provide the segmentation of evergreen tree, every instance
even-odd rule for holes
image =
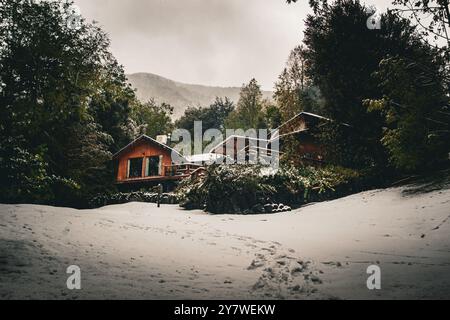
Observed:
[[[379,80],[384,97],[378,100],[367,101],[368,110],[382,114],[385,120],[382,142],[389,152],[390,162],[398,169],[405,171],[413,171],[432,168],[442,162],[447,160],[450,149],[450,102],[444,82],[445,72],[444,63],[436,49],[432,48],[425,44],[416,46],[417,57],[412,61],[399,57],[390,57],[383,60],[376,75]]]
[[[308,62],[307,72],[314,84],[318,86],[325,100],[323,108],[324,115],[340,123],[349,124],[351,128],[348,132],[350,142],[346,141],[345,145],[351,148],[346,151],[353,156],[346,164],[359,167],[386,166],[387,160],[386,151],[380,142],[383,136],[383,120],[379,113],[369,113],[363,103],[364,99],[378,99],[382,97],[383,93],[374,74],[378,69],[380,63],[387,55],[414,58],[417,46],[421,41],[416,32],[414,26],[410,25],[409,21],[392,14],[385,14],[382,18],[382,28],[378,30],[371,30],[367,28],[366,21],[372,13],[358,1],[350,0],[338,0],[331,4],[324,3],[315,8],[314,14],[307,17],[304,42],[307,47],[306,54]],[[327,144],[337,145],[345,142],[336,140],[341,134],[326,133],[327,138],[337,137],[334,141],[328,139]]]
[[[240,97],[235,110],[230,113],[226,121],[226,128],[231,129],[244,129],[242,130],[264,128],[267,126],[264,122],[264,109],[267,104],[263,99],[261,89],[255,78],[248,83],[243,85],[240,93]]]
[[[144,104],[139,103],[135,104],[132,110],[131,117],[136,125],[140,128],[139,133],[140,134],[144,133],[152,138],[156,138],[157,135],[166,135],[172,132],[173,128],[173,124],[171,118],[173,114],[173,107],[165,103],[157,104],[153,98],[151,100]]]
[[[126,81],[123,69],[109,52],[109,39],[100,28],[81,19],[79,25],[73,25],[67,22],[73,13],[73,5],[71,1],[41,2],[12,0],[0,0],[0,135],[1,147],[0,168],[2,173],[10,174],[11,179],[2,179],[1,189],[11,191],[3,194],[2,202],[22,201],[84,206],[95,191],[112,188],[113,173],[110,161],[111,156],[130,136],[130,106],[136,103],[134,93]],[[47,196],[37,196],[41,191],[34,196],[30,190],[47,190]]]
[[[184,114],[180,119],[176,121],[175,126],[177,128],[182,128],[190,131],[191,135],[194,136],[194,121],[201,121],[203,133],[209,129],[213,129],[224,130],[225,125],[225,121],[229,115],[234,109],[234,105],[232,101],[227,98],[228,97],[222,98],[216,97],[216,100],[208,107],[190,107],[186,110]]]
[[[283,120],[286,121],[290,119],[302,111],[306,111],[316,113],[321,113],[320,107],[323,102],[320,97],[320,91],[313,87],[311,81],[306,72],[307,71],[306,48],[301,45],[292,50],[285,67],[275,84],[275,88],[274,97],[280,110]]]

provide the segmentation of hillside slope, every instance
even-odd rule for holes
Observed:
[[[140,100],[144,102],[153,98],[159,103],[164,102],[168,103],[174,107],[174,119],[179,118],[189,106],[208,106],[214,101],[216,97],[227,97],[232,101],[237,102],[239,98],[240,87],[218,87],[181,83],[150,73],[136,73],[127,75],[129,81],[137,91],[137,95]],[[272,94],[269,90],[262,93],[264,97],[271,99]]]

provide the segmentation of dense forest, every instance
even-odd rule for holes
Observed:
[[[50,203],[58,205],[85,206],[91,195],[114,188],[111,155],[138,135],[145,133],[153,136],[171,130],[171,107],[164,104],[158,105],[151,101],[144,103],[138,101],[132,88],[127,82],[123,69],[109,51],[110,42],[105,32],[96,25],[80,20],[76,29],[67,22],[72,13],[72,3],[63,1],[55,2],[38,2],[1,0],[0,5],[0,164],[1,181],[0,202]]]
[[[75,28],[66,22],[72,11],[72,2],[34,2],[15,0],[0,0],[0,203],[37,203],[81,207],[86,207],[90,199],[100,193],[115,192],[112,154],[141,134],[152,136],[169,133],[175,128],[184,128],[193,131],[193,121],[203,121],[203,129],[214,128],[275,128],[298,112],[310,111],[349,125],[353,130],[344,134],[340,125],[329,125],[316,135],[328,149],[330,164],[358,170],[371,169],[393,175],[430,170],[448,162],[450,147],[449,44],[435,45],[429,40],[435,32],[440,35],[450,26],[447,0],[423,2],[421,9],[427,12],[428,3],[436,2],[444,9],[436,14],[445,27],[438,29],[436,25],[424,26],[393,11],[381,16],[382,29],[368,30],[366,22],[372,13],[356,0],[310,1],[313,12],[307,17],[303,40],[289,55],[285,67],[276,81],[273,101],[265,99],[255,78],[242,86],[240,99],[234,103],[225,97],[218,97],[211,106],[189,107],[183,116],[174,123],[171,116],[173,109],[170,105],[153,101],[141,102],[127,81],[123,68],[110,52],[108,35],[95,24],[81,19]],[[286,164],[293,163],[292,159],[286,158]]]

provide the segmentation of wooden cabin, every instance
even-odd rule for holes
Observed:
[[[314,129],[327,124],[332,120],[310,113],[302,112],[283,124],[275,130],[271,132],[267,140],[241,136],[231,136],[216,146],[207,154],[188,156],[184,157],[164,143],[143,135],[126,146],[113,156],[116,170],[116,184],[124,185],[155,184],[161,184],[166,185],[171,182],[175,182],[188,177],[195,172],[203,175],[204,169],[197,170],[212,162],[217,161],[227,163],[235,162],[244,158],[246,163],[258,158],[269,161],[275,156],[282,157],[284,152],[284,144],[292,144],[292,138],[296,143],[299,164],[319,166],[326,162],[324,149],[316,140],[313,133]],[[174,164],[173,155],[183,159],[183,164]],[[227,148],[235,152],[232,156],[226,154]],[[273,150],[272,147],[278,143],[278,150]]]
[[[325,124],[332,120],[319,115],[307,112],[301,112],[279,126],[277,129],[280,136],[284,136],[290,134],[307,131]]]
[[[112,157],[115,162],[116,173],[116,184],[141,184],[145,183],[149,184],[180,180],[189,176],[199,166],[188,164],[178,165],[174,164],[172,157],[175,154],[182,158],[180,154],[169,146],[145,135],[142,136],[133,141],[118,152]]]
[[[270,146],[271,141],[247,136],[232,135],[220,143],[210,150],[210,153],[222,156],[223,161],[228,163],[233,162],[237,164],[238,160],[247,162],[251,159],[251,155],[253,155],[256,151],[259,156],[262,150],[267,150]],[[255,156],[254,159],[258,159]],[[270,151],[267,152],[270,154]]]
[[[301,112],[291,119],[282,124],[281,126],[271,132],[267,140],[235,135],[231,136],[210,150],[211,153],[225,155],[227,151],[233,153],[227,156],[234,156],[235,162],[238,157],[245,157],[246,161],[252,157],[269,157],[276,152],[280,157],[285,153],[284,146],[290,142],[291,146],[294,139],[298,149],[297,151],[299,163],[310,165],[322,165],[325,160],[325,154],[324,149],[316,140],[312,132],[317,128],[331,121],[330,119],[311,113],[305,112]],[[278,142],[278,150],[272,150],[275,142]]]
[[[317,165],[319,166],[325,163],[326,157],[324,149],[317,140],[314,135],[314,131],[320,127],[332,121],[332,120],[313,113],[305,112],[301,112],[286,122],[276,129],[278,134],[273,136],[272,139],[279,139],[280,149],[283,151],[285,144],[295,142],[299,163],[307,165]]]

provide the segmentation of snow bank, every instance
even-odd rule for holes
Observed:
[[[325,298],[389,299],[402,298],[450,298],[450,190],[436,190],[429,193],[405,195],[402,188],[365,192],[336,200],[312,205],[290,212],[273,215],[240,216],[232,215],[209,215],[199,211],[184,211],[176,206],[165,205],[158,209],[155,204],[138,203],[110,206],[94,210],[80,210],[28,205],[0,205],[0,299],[104,299],[229,299],[278,298],[282,299]],[[368,291],[366,268],[372,264],[379,264],[382,274],[382,290]],[[66,286],[66,270],[71,264],[81,267],[82,290],[69,291]]]

